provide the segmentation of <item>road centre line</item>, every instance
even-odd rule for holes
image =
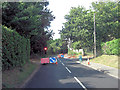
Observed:
[[[86,90],[88,89],[76,78],[78,77],[74,77],[74,78],[82,87],[83,88]]]
[[[64,66],[65,66],[63,62],[62,64]]]
[[[70,74],[72,72],[66,67],[65,67]]]
[[[87,89],[77,78],[78,77],[74,77],[74,78],[80,85],[80,87],[81,85],[83,89],[84,87],[84,90],[88,90]],[[72,72],[66,67],[65,67],[70,74]],[[59,61],[63,64],[61,65],[65,66],[64,63],[61,62],[61,60]]]

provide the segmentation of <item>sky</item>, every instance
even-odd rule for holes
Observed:
[[[57,39],[60,38],[60,34],[57,34],[60,32],[57,30],[61,30],[64,22],[66,22],[66,20],[64,18],[65,15],[69,14],[69,12],[72,6],[73,7],[83,6],[87,9],[89,9],[89,6],[91,6],[91,3],[95,1],[99,1],[97,0],[48,0],[49,2],[48,8],[52,11],[54,11],[52,13],[55,17],[55,18],[51,23],[51,27],[48,29],[54,30],[52,31],[56,34],[53,36],[53,39]]]

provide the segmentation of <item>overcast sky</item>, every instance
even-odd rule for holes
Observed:
[[[57,18],[53,19],[55,20],[51,22],[51,26],[50,29],[52,29],[55,33],[54,37],[52,38],[55,39],[60,38],[60,35],[58,34],[58,30],[61,30],[63,25],[62,23],[66,22],[65,21],[64,16],[69,13],[71,7],[74,7],[83,6],[87,9],[89,9],[89,6],[91,6],[91,3],[95,1],[98,1],[96,0],[48,0],[49,2],[48,8],[52,11],[54,12],[52,14]]]

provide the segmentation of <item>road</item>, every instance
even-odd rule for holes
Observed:
[[[33,77],[26,85],[25,88],[80,88],[84,90],[84,89],[93,88],[118,88],[118,79],[115,78],[101,72],[97,71],[93,69],[78,63],[75,62],[78,60],[72,59],[59,59],[58,62],[58,64],[52,64],[42,65],[39,69],[38,71]]]

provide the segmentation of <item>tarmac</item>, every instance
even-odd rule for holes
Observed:
[[[82,62],[78,61],[75,62],[77,63],[81,63],[81,64],[94,69],[95,70],[102,72],[109,75],[118,79],[120,79],[120,69],[119,69],[112,67],[104,65],[103,64],[90,62],[90,61],[89,59],[89,63],[88,65],[88,60],[83,60]],[[66,58],[67,58],[71,57],[70,56],[66,54],[65,57]],[[84,55],[83,59],[87,59],[88,57],[88,56],[85,56]],[[89,56],[90,59],[91,58],[93,58],[93,56]],[[77,59],[73,57],[74,58],[70,58],[71,59]]]
[[[120,69],[115,68],[104,65],[103,64],[90,62],[90,63],[89,65],[87,60],[85,60],[81,62],[80,61],[76,61],[76,63],[79,63],[88,67],[93,68],[93,69],[104,73],[116,78],[120,80]],[[30,80],[38,70],[40,67],[41,66],[40,63],[37,63],[40,61],[36,62],[33,61],[33,63],[39,64],[38,65],[38,67],[30,76],[25,82],[25,83],[24,82],[22,86],[20,86],[20,88],[24,88],[25,84]]]
[[[109,75],[118,79],[120,79],[120,69],[115,68],[111,67],[98,63],[94,63],[89,61],[90,64],[89,65],[87,60],[85,61],[81,61],[83,62],[77,61],[75,62],[80,63],[83,65],[87,66],[96,70],[104,73]]]

